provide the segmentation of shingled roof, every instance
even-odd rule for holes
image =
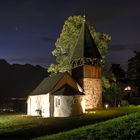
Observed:
[[[56,85],[59,81],[64,75],[66,73],[59,73],[53,76],[54,77],[50,77],[44,78],[44,79],[33,91],[30,95],[35,95],[46,94],[50,92]]]
[[[80,59],[89,58],[93,59],[95,58],[100,59],[102,58],[98,49],[92,36],[87,25],[86,21],[83,21],[83,22],[79,36],[77,43],[75,47],[75,49],[72,57],[71,60],[76,60]]]
[[[53,93],[53,95],[62,95],[66,96],[75,95],[85,95],[85,94],[74,88],[67,84],[64,84],[63,86],[58,89],[58,90]]]

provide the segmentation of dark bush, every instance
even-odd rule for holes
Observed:
[[[139,139],[140,137],[140,112],[136,113],[135,113],[128,115],[126,115],[122,117],[117,118],[107,121],[93,125],[91,125],[79,128],[80,129],[76,129],[66,132],[60,133],[55,135],[38,138],[38,139],[53,140],[80,140],[96,140],[94,139],[103,140],[109,140],[113,139],[118,140],[122,140]]]

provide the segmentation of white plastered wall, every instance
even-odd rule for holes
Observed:
[[[85,111],[85,103],[84,96],[78,95],[74,96],[54,96],[54,117],[67,117],[71,116],[80,115],[84,113]],[[60,102],[60,105],[56,105],[58,104],[56,103],[59,98]]]
[[[29,96],[27,102],[27,114],[29,115],[36,116],[40,115],[44,117],[50,117],[50,111],[49,113],[50,109],[49,111],[50,106],[49,101],[49,94],[44,94],[46,95],[41,95]],[[39,114],[39,110],[41,111]]]

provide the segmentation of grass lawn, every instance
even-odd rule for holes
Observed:
[[[102,110],[95,110],[81,116],[74,117],[58,118],[45,118],[33,117],[20,114],[5,114],[0,115],[0,139],[9,138],[13,139],[16,138],[34,138],[40,136],[54,134],[60,132],[69,130],[83,126],[90,124],[93,124],[110,119],[116,117],[139,111],[140,111],[140,107],[127,107],[121,108],[123,107],[119,108],[113,108]]]
[[[124,116],[112,119],[102,122],[95,124],[85,126],[75,129],[69,131],[63,132],[57,134],[46,136],[35,138],[35,140],[139,140],[140,138],[140,112],[135,112],[137,113],[132,113],[128,115],[124,115]]]

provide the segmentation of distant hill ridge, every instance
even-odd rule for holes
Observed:
[[[2,59],[0,59],[0,100],[6,99],[14,97],[27,97],[30,92],[43,80],[43,78],[48,76],[48,74],[47,69],[44,68],[40,66],[34,66],[30,64],[20,65],[22,64],[9,64],[6,60]]]

